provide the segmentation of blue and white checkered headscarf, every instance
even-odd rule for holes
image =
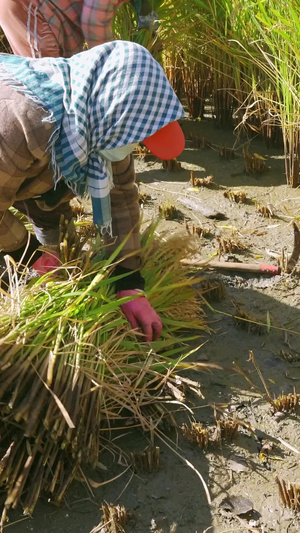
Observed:
[[[51,58],[35,59],[0,54],[0,80],[9,83],[49,111],[49,120],[54,123],[54,133],[51,140],[52,160],[55,181],[63,177],[72,189],[81,194],[88,190],[92,199],[94,222],[107,230],[111,223],[109,191],[113,187],[110,163],[101,157],[101,151],[143,141],[161,128],[183,116],[183,109],[160,66],[146,49],[136,43],[121,41],[114,41],[96,47],[67,59],[61,58]]]

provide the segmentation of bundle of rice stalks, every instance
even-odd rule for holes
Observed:
[[[183,362],[189,350],[179,345],[178,330],[200,330],[205,327],[191,284],[193,280],[187,278],[180,262],[183,252],[183,247],[175,254],[173,245],[153,242],[153,231],[144,235],[144,249],[145,265],[143,269],[149,299],[164,321],[164,331],[160,340],[147,345],[138,333],[131,331],[120,310],[120,304],[126,302],[128,298],[117,301],[113,289],[113,268],[119,249],[107,260],[101,252],[93,262],[92,255],[88,253],[51,273],[30,281],[28,285],[14,284],[9,295],[1,294],[0,347],[0,480],[3,508],[1,524],[5,522],[7,510],[21,503],[26,514],[31,514],[41,492],[46,492],[49,499],[60,503],[75,475],[79,476],[83,464],[97,466],[104,440],[106,445],[114,426],[129,418],[139,423],[144,430],[154,430],[170,397],[170,388],[165,385],[175,379],[174,370],[179,371],[189,365]],[[151,405],[151,416],[146,413]],[[180,339],[184,343],[189,337]]]

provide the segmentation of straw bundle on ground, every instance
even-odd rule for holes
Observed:
[[[191,285],[192,280],[187,278],[180,263],[183,251],[175,253],[174,244],[162,244],[154,241],[148,234],[144,239],[145,275],[147,293],[152,304],[162,317],[165,328],[161,339],[149,345],[131,331],[121,312],[112,287],[114,279],[112,268],[116,253],[108,260],[98,255],[97,262],[91,262],[89,253],[82,259],[60,268],[54,276],[50,274],[33,280],[26,286],[14,285],[10,298],[2,295],[0,302],[0,432],[1,436],[0,479],[3,501],[2,525],[8,509],[21,503],[25,513],[32,513],[41,491],[46,492],[51,500],[61,502],[69,485],[84,464],[97,465],[103,440],[106,445],[117,421],[119,426],[126,417],[133,417],[146,431],[156,426],[155,412],[160,414],[169,394],[168,381],[175,384],[174,372],[188,365],[182,362],[188,350],[179,346],[178,329],[202,330],[205,326]],[[159,411],[154,408],[159,404]]]

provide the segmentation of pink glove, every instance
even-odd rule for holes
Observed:
[[[142,332],[145,336],[145,341],[150,342],[159,338],[162,330],[162,323],[160,318],[150,304],[145,295],[136,289],[134,290],[122,290],[117,292],[117,299],[130,296],[137,294],[140,294],[140,296],[120,306],[127,319],[130,323],[133,329],[136,329]]]
[[[57,268],[61,264],[59,260],[58,255],[56,252],[45,252],[33,263],[32,267],[38,274],[42,275]]]

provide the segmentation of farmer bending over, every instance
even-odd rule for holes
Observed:
[[[142,141],[158,158],[167,159],[177,157],[184,149],[184,137],[177,120],[183,116],[183,110],[162,69],[145,48],[131,42],[113,41],[76,55],[69,59],[59,58],[29,59],[0,53],[0,250],[25,264],[33,265],[39,272],[44,272],[50,255],[37,250],[40,244],[51,245],[58,243],[59,220],[62,213],[68,220],[73,216],[68,202],[75,194],[82,195],[88,190],[92,200],[93,220],[106,239],[115,237],[114,248],[122,242],[125,236],[130,235],[122,251],[123,260],[117,271],[131,274],[117,282],[116,289],[118,298],[135,294],[144,288],[144,281],[140,273],[139,211],[138,192],[134,179],[132,151],[137,143]],[[149,342],[160,337],[162,323],[142,292],[141,296],[123,305],[122,309],[133,328],[140,328]],[[36,236],[31,238],[22,223],[8,210],[12,206],[24,213],[33,224]],[[111,169],[119,161],[118,174]],[[57,259],[50,267],[57,266]]]

